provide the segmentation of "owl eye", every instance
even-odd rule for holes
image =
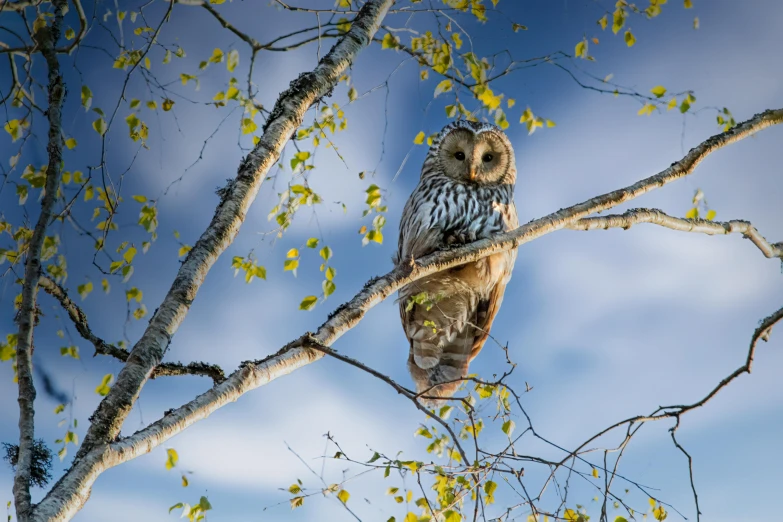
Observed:
[[[491,162],[493,158],[493,155],[488,153],[482,156],[482,161],[485,162]]]
[[[456,159],[459,161],[463,161],[465,160],[465,156],[464,152],[460,151],[457,151],[454,155],[455,159]]]

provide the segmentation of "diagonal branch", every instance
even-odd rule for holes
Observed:
[[[95,355],[101,354],[111,356],[123,362],[127,361],[129,355],[128,351],[107,342],[95,335],[89,326],[86,315],[77,304],[72,301],[63,287],[47,276],[41,276],[39,283],[42,288],[59,302],[62,307],[68,314],[79,334],[86,340],[93,344],[95,351]],[[196,362],[185,365],[178,363],[163,363],[157,366],[150,377],[189,375],[210,377],[216,385],[225,380],[225,374],[219,366],[200,362]]]
[[[108,444],[116,439],[125,420],[144,385],[161,361],[172,337],[186,316],[193,301],[208,272],[235,237],[270,168],[275,164],[284,147],[301,123],[307,110],[320,99],[329,94],[361,50],[368,45],[394,0],[370,0],[365,3],[346,34],[324,57],[313,71],[301,74],[279,98],[265,125],[259,142],[239,166],[237,176],[220,192],[221,200],[209,225],[188,254],[166,296],[152,317],[147,328],[132,350],[114,385],[91,417],[92,422],[70,470],[58,482],[35,510],[36,520],[69,520],[81,507],[88,498],[92,484],[102,471],[121,462],[117,455],[107,453]]]
[[[726,222],[719,222],[700,219],[688,219],[672,217],[657,209],[632,209],[622,214],[583,218],[567,227],[574,230],[588,230],[618,228],[627,229],[636,224],[643,223],[650,223],[674,230],[714,235],[739,233],[756,245],[766,258],[783,258],[783,243],[770,244],[751,223],[741,220],[733,220]]]
[[[404,286],[434,273],[500,252],[510,250],[544,235],[567,227],[590,214],[611,208],[692,173],[698,164],[712,152],[772,125],[783,123],[783,109],[765,111],[727,131],[710,138],[693,149],[682,159],[661,172],[627,187],[599,196],[533,221],[512,231],[452,249],[431,254],[409,264],[401,264],[385,275],[371,280],[351,301],[338,308],[312,336],[312,341],[328,347],[362,320],[366,312]],[[223,382],[143,429],[126,438],[103,444],[90,446],[38,507],[40,513],[50,513],[53,520],[61,520],[74,512],[85,498],[98,475],[106,470],[150,451],[183,430],[251,390],[269,383],[323,357],[324,352],[302,346],[302,342],[296,341],[285,346],[278,352],[261,361],[245,362]],[[67,498],[60,497],[66,492],[76,492]]]
[[[62,170],[62,107],[65,91],[55,47],[60,35],[60,28],[65,12],[66,0],[54,0],[55,14],[53,25],[39,28],[35,36],[48,67],[48,106],[47,113],[49,126],[47,147],[48,165],[40,214],[28,246],[20,309],[16,319],[19,327],[16,355],[18,377],[19,429],[19,454],[13,488],[17,517],[20,522],[28,522],[32,507],[30,492],[31,473],[34,445],[34,402],[36,393],[33,381],[32,363],[33,333],[36,321],[36,297],[41,266],[41,253],[48,226],[52,217]]]

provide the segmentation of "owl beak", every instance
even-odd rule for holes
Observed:
[[[470,181],[475,181],[477,174],[477,170],[475,166],[470,166],[469,171],[469,177]]]

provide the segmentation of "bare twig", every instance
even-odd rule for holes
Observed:
[[[739,220],[734,220],[726,222],[709,221],[704,219],[688,219],[672,217],[657,209],[632,209],[620,215],[611,215],[596,217],[583,218],[568,226],[568,228],[576,230],[588,230],[618,228],[627,229],[636,224],[643,223],[651,223],[674,230],[712,235],[740,233],[756,245],[766,258],[783,257],[783,243],[770,244],[750,222]]]
[[[112,356],[122,362],[126,362],[130,352],[105,341],[94,334],[89,326],[86,315],[79,306],[74,303],[67,294],[64,288],[47,276],[41,276],[39,283],[42,288],[59,302],[63,308],[67,312],[78,332],[83,338],[93,344],[96,354]],[[210,377],[216,385],[225,380],[225,374],[219,366],[200,362],[194,362],[186,365],[179,363],[162,363],[155,367],[151,377],[189,375]]]

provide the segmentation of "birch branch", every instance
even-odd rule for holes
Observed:
[[[237,176],[220,193],[221,199],[210,224],[188,254],[164,300],[153,315],[147,328],[132,350],[114,385],[91,418],[92,422],[70,469],[35,508],[35,520],[68,520],[77,512],[88,498],[91,486],[102,471],[121,462],[115,453],[107,453],[108,444],[116,439],[123,423],[144,385],[161,361],[172,337],[184,319],[208,271],[234,239],[269,170],[276,162],[289,139],[301,124],[307,110],[322,97],[328,95],[362,49],[368,45],[394,0],[368,0],[354,20],[348,33],[326,54],[313,71],[301,74],[279,98],[263,129],[260,141],[239,166]]]
[[[76,303],[72,301],[63,287],[47,276],[41,276],[39,283],[42,288],[59,302],[63,309],[67,312],[77,331],[84,339],[93,344],[95,351],[94,356],[99,354],[111,356],[122,362],[126,362],[129,355],[128,351],[105,341],[94,334],[89,325],[86,315]],[[219,366],[200,362],[193,362],[186,365],[181,363],[163,363],[157,366],[150,377],[190,375],[210,377],[216,385],[225,380],[225,374]]]
[[[35,37],[47,64],[48,72],[48,108],[47,113],[49,126],[47,147],[48,157],[48,167],[46,172],[45,191],[41,204],[41,211],[28,246],[20,309],[16,319],[19,327],[16,355],[18,382],[19,424],[19,454],[13,488],[17,519],[21,522],[30,521],[31,507],[30,484],[34,442],[34,402],[36,393],[33,381],[32,363],[33,333],[36,321],[36,297],[41,266],[41,252],[47,229],[52,216],[61,175],[63,141],[62,137],[61,112],[65,91],[55,47],[60,35],[60,29],[66,6],[66,0],[54,0],[55,16],[52,25],[41,28],[36,33]]]
[[[628,229],[635,224],[644,223],[650,223],[678,231],[700,233],[709,235],[732,234],[737,233],[750,240],[768,258],[783,258],[783,243],[770,244],[749,221],[733,220],[726,222],[719,222],[700,219],[688,219],[672,217],[657,209],[632,209],[622,214],[583,218],[567,227],[574,230],[588,230],[618,228]]]
[[[514,230],[449,250],[437,252],[406,264],[400,264],[384,276],[370,280],[352,300],[338,308],[314,334],[306,334],[264,360],[245,362],[223,382],[143,429],[124,439],[93,446],[73,466],[38,507],[39,520],[63,520],[78,509],[98,475],[107,469],[149,452],[186,428],[248,392],[320,359],[325,352],[306,347],[308,340],[328,347],[360,322],[366,312],[404,286],[429,275],[500,252],[510,250],[544,235],[570,226],[591,213],[609,209],[692,173],[701,161],[714,151],[749,136],[769,126],[783,123],[783,108],[763,112],[727,131],[710,138],[693,149],[682,159],[663,171],[627,187],[599,196],[533,221]]]

